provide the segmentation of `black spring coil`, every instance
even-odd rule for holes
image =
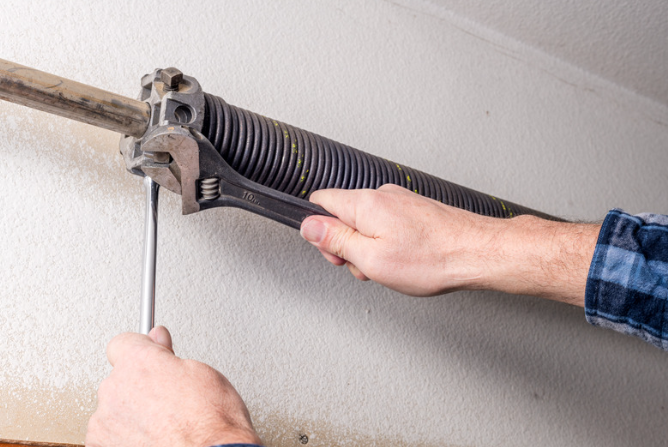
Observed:
[[[446,204],[487,216],[507,218],[523,214],[531,214],[554,219],[550,216],[510,202],[460,186],[425,173],[358,150],[315,134],[228,104],[223,99],[209,94],[205,94],[206,105],[205,120],[202,132],[231,167],[245,177],[260,184],[296,197],[307,199],[313,191],[328,188],[354,189],[369,188],[375,189],[384,184],[392,183]]]

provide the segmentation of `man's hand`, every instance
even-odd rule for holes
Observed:
[[[306,219],[301,226],[301,235],[319,249],[326,259],[336,265],[346,264],[355,277],[362,280],[371,279],[399,292],[415,296],[428,296],[459,290],[487,289],[546,297],[582,306],[587,275],[600,226],[596,225],[551,222],[531,216],[503,219],[482,216],[442,204],[394,185],[385,185],[377,190],[321,190],[312,194],[311,200],[339,218],[313,216]]]
[[[156,327],[148,336],[131,333],[120,334],[108,344],[107,356],[114,369],[109,377],[102,382],[98,391],[98,407],[89,422],[85,445],[89,447],[98,446],[173,446],[203,447],[228,443],[261,443],[253,428],[249,414],[243,401],[227,379],[217,371],[207,365],[194,361],[180,359],[174,355],[170,333],[163,327]]]

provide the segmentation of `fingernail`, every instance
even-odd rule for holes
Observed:
[[[158,344],[162,345],[163,346],[167,346],[170,344],[170,340],[164,331],[158,331],[156,339]]]
[[[161,345],[173,352],[174,352],[172,344],[171,334],[169,332],[165,327],[160,327],[160,329],[157,334],[157,342]]]
[[[303,238],[309,242],[314,243],[319,243],[325,238],[326,228],[324,224],[318,220],[313,219],[308,221],[301,226],[300,233]]]

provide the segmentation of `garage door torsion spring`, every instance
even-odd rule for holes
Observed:
[[[392,183],[446,204],[484,215],[495,217],[511,217],[522,214],[530,214],[548,217],[542,213],[460,186],[425,173],[358,150],[315,134],[228,104],[223,99],[205,93],[206,107],[203,133],[232,168],[248,179],[284,193],[306,199],[316,190],[328,188],[356,189],[367,188],[375,189],[384,184]]]

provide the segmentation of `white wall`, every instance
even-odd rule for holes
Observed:
[[[137,95],[141,74],[172,64],[197,77],[205,89],[233,103],[467,186],[568,218],[600,220],[611,207],[668,213],[668,109],[443,11],[411,0],[401,2],[324,0],[198,2],[181,6],[178,2],[12,2],[5,1],[0,21],[0,57],[129,96]],[[239,210],[222,209],[181,217],[179,197],[166,192],[161,197],[157,319],[172,330],[179,355],[206,361],[223,371],[246,399],[260,434],[271,446],[298,446],[298,435],[307,433],[313,446],[353,445],[592,446],[658,445],[664,441],[668,399],[665,377],[668,355],[635,339],[588,326],[581,309],[531,298],[479,292],[424,299],[401,296],[374,284],[356,282],[346,271],[329,266],[294,230]],[[0,437],[82,443],[87,419],[94,409],[96,384],[109,372],[103,348],[116,333],[137,329],[143,214],[141,180],[126,173],[113,133],[0,102],[0,298]]]
[[[534,0],[423,0],[446,8],[452,12],[528,44],[642,95],[668,106],[668,83],[664,80],[668,67],[668,3],[663,0],[590,0],[538,2]]]

